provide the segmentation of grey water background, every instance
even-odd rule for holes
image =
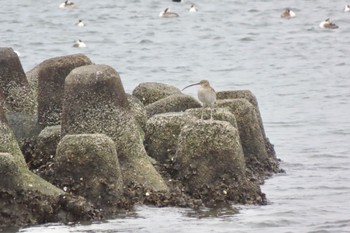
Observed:
[[[133,211],[109,220],[88,224],[49,224],[20,229],[21,232],[183,232],[350,232],[350,89],[349,64],[350,13],[343,12],[346,1],[305,0],[301,1],[259,0],[193,0],[199,10],[196,14],[187,12],[191,2],[174,3],[169,0],[106,0],[92,1],[74,0],[78,7],[74,9],[58,9],[61,1],[43,0],[12,0],[0,2],[0,47],[11,47],[20,52],[22,65],[27,72],[45,59],[76,53],[85,53],[94,63],[110,65],[119,72],[126,91],[130,93],[140,82],[161,82],[180,88],[206,78],[217,91],[247,89],[251,90],[257,97],[267,135],[273,144],[286,174],[278,174],[267,180],[261,189],[266,193],[269,203],[265,206],[240,206],[240,214],[233,214],[229,209],[215,212],[196,213],[188,209],[139,206]],[[329,16],[340,28],[332,31],[319,28],[319,23]],[[284,7],[291,7],[298,17],[290,20],[281,20],[280,15]],[[158,17],[159,13],[167,7],[178,13],[181,17],[168,19]],[[75,39],[81,39],[87,44],[87,48],[72,48]],[[82,18],[88,25],[84,28],[78,28],[73,24]],[[186,90],[187,94],[196,96],[196,88]]]

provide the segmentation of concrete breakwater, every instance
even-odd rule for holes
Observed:
[[[132,95],[125,93],[121,79],[117,71],[110,66],[93,64],[83,53],[53,58],[44,61],[32,70],[25,73],[16,54],[11,48],[0,48],[0,227],[29,225],[50,222],[61,222],[90,220],[108,217],[122,209],[132,208],[136,203],[160,206],[174,206],[195,208],[237,204],[266,204],[266,198],[259,188],[266,177],[279,172],[278,161],[272,146],[265,134],[256,98],[250,91],[225,91],[216,93],[218,98],[211,121],[209,109],[204,111],[204,120],[200,120],[201,104],[194,98],[184,94],[176,87],[160,83],[142,83],[134,89]]]

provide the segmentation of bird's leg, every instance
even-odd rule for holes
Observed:
[[[203,113],[205,108],[204,104],[202,107],[201,120],[203,120]]]
[[[213,120],[212,113],[213,110],[211,106],[210,108],[210,115],[211,113],[210,118],[211,122]]]

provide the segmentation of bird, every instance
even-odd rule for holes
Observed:
[[[198,98],[202,103],[203,104],[202,107],[201,119],[203,119],[203,112],[205,107],[210,107],[211,113],[210,120],[212,120],[212,108],[214,107],[216,100],[216,94],[215,90],[211,87],[209,82],[206,80],[201,80],[200,82],[189,85],[183,88],[182,91],[189,87],[197,85],[201,85],[200,86],[197,93],[198,97]]]
[[[169,11],[169,8],[167,8],[159,14],[159,17],[163,17],[167,18],[174,17],[178,17],[179,15],[177,13]]]
[[[80,18],[79,20],[76,24],[76,26],[80,27],[84,27],[85,25],[85,24]]]
[[[172,0],[172,2],[182,2],[182,0]]]
[[[86,45],[83,41],[79,39],[78,41],[77,39],[73,46],[74,47],[78,47],[83,48],[81,47],[86,47]]]
[[[190,7],[189,12],[197,12],[198,11],[195,5],[193,3]]]
[[[20,52],[19,52],[16,50],[13,51],[18,55],[16,56],[20,57],[21,56]]]
[[[281,15],[281,18],[285,18],[288,19],[296,17],[295,11],[294,13],[291,9],[287,8],[286,8]]]
[[[331,18],[327,18],[327,19],[320,23],[319,25],[321,28],[330,29],[336,29],[340,27],[338,26],[329,19]]]
[[[344,12],[349,12],[350,10],[350,5],[346,5],[344,9]]]
[[[68,0],[66,0],[66,1],[60,4],[59,7],[60,8],[71,8],[75,6],[74,2],[72,2]]]

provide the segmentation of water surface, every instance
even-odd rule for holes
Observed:
[[[149,81],[166,83],[180,88],[203,79],[208,79],[217,91],[226,90],[249,89],[257,96],[267,135],[275,146],[278,157],[282,159],[281,167],[286,170],[287,174],[279,174],[267,180],[262,187],[269,201],[269,206],[243,206],[237,216],[226,210],[206,217],[187,209],[169,208],[137,207],[134,212],[104,222],[72,225],[51,224],[21,229],[21,232],[211,232],[350,232],[350,170],[350,106],[349,102],[350,94],[349,63],[350,13],[342,12],[346,2],[309,0],[303,1],[256,0],[251,1],[235,0],[203,0],[196,2],[199,12],[192,14],[187,11],[191,2],[174,3],[169,0],[128,0],[74,1],[79,5],[75,10],[58,9],[59,1],[42,0],[38,1],[22,1],[14,0],[1,2],[0,17],[2,32],[0,36],[0,46],[13,48],[21,53],[21,62],[26,72],[47,58],[83,52],[95,63],[110,65],[119,72],[126,91],[130,93],[140,83]],[[340,26],[338,30],[321,30],[318,25],[328,16]],[[168,19],[158,18],[159,12],[167,7],[180,14],[179,18]],[[297,15],[296,19],[284,20],[279,17],[284,7],[291,7]],[[82,39],[89,47],[82,49],[72,48],[75,39]],[[82,18],[88,25],[84,28],[78,28],[73,24]],[[196,88],[186,89],[186,93],[196,96]]]

